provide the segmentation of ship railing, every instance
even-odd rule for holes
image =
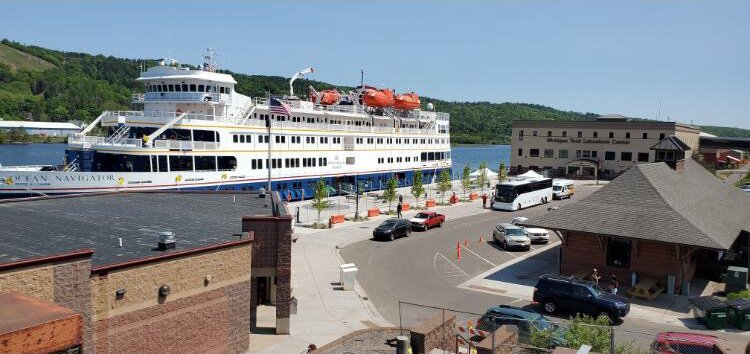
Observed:
[[[142,139],[134,138],[121,138],[115,141],[108,141],[107,137],[93,136],[68,136],[68,145],[88,149],[94,147],[142,147]]]
[[[154,148],[185,151],[196,150],[214,150],[219,148],[219,142],[196,141],[174,140],[154,140]]]
[[[128,118],[143,117],[162,119],[166,121],[173,119],[182,113],[175,112],[143,111],[108,111],[101,120],[105,123],[125,123]],[[196,120],[222,122],[236,124],[239,120],[239,119],[226,116],[212,115],[193,113],[187,112],[182,120]]]
[[[222,102],[229,103],[232,101],[227,99],[222,99],[220,93],[194,92],[150,92],[144,94],[144,101],[162,101],[185,102]],[[141,102],[133,102],[136,103],[143,103]]]

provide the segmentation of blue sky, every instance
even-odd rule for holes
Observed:
[[[0,2],[0,37],[50,48],[135,58],[156,58],[168,55],[170,23],[172,56],[185,63],[198,64],[205,47],[216,48],[221,66],[241,73],[289,76],[303,67],[314,66],[316,71],[310,78],[340,84],[358,84],[360,68],[365,70],[365,82],[448,100],[539,103],[560,109],[656,118],[662,100],[661,117],[684,122],[750,128],[750,3],[746,2],[522,2],[383,2],[370,6],[341,2],[275,2],[271,3],[154,2],[47,2]]]

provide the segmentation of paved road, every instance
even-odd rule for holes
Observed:
[[[443,227],[423,232],[413,232],[411,236],[391,242],[380,242],[368,240],[349,245],[341,251],[345,261],[357,264],[359,269],[358,280],[372,302],[383,317],[395,325],[411,326],[419,320],[440,313],[435,310],[420,309],[413,306],[402,306],[402,316],[399,315],[399,301],[428,305],[480,314],[489,307],[501,304],[510,304],[521,307],[534,305],[521,299],[455,287],[461,283],[501,264],[524,254],[525,252],[507,252],[495,247],[492,243],[478,243],[480,236],[491,241],[491,230],[498,222],[508,222],[517,215],[531,217],[545,213],[547,207],[570,203],[566,200],[515,212],[491,212],[447,220]],[[670,326],[659,323],[653,323],[633,318],[626,318],[617,328],[618,340],[633,340],[646,346],[653,338],[653,334],[664,330],[685,331],[685,326]],[[574,198],[581,198],[594,191],[597,187],[582,187]],[[457,260],[456,243],[468,240],[470,245],[462,248],[461,260]],[[747,340],[747,336],[725,333],[727,339]],[[556,257],[557,248],[543,252],[543,257]],[[473,315],[459,315],[460,320],[470,319]],[[558,243],[559,239],[551,238],[550,243]],[[535,250],[546,245],[533,245]],[[357,230],[361,232],[371,232],[371,230]],[[556,320],[564,320],[565,314]],[[548,270],[556,273],[557,268]]]

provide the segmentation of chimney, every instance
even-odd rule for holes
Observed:
[[[176,245],[176,240],[174,236],[174,232],[168,231],[160,232],[159,235],[160,239],[158,243],[158,251],[164,251],[172,249],[175,249]]]
[[[674,162],[674,164],[673,169],[678,173],[683,173],[685,169],[685,160],[683,159],[679,159]]]

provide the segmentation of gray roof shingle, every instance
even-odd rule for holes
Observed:
[[[553,210],[542,216],[529,220],[524,224],[556,230],[577,231],[672,243],[716,249],[729,249],[742,230],[750,231],[750,195],[722,182],[689,157],[685,162],[685,172],[678,173],[662,162],[636,165],[604,187],[585,198],[557,210]]]
[[[690,147],[675,136],[673,135],[663,139],[656,144],[650,147],[651,150],[656,150],[677,151],[685,151],[690,150]]]

